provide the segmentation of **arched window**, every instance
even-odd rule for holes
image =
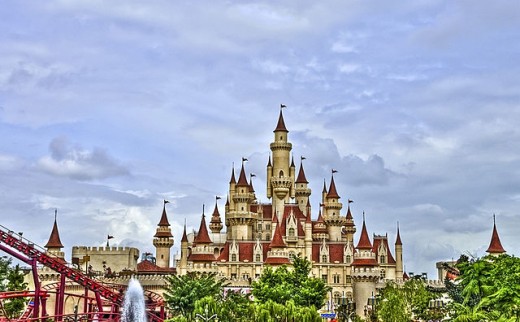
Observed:
[[[279,176],[281,179],[284,175],[284,174],[283,170],[280,170],[279,172]]]
[[[327,255],[322,255],[322,262],[327,262]]]
[[[233,261],[237,261],[237,257],[236,254],[232,254],[231,260]]]
[[[260,254],[256,254],[255,259],[256,262],[260,262],[261,260],[261,255]]]
[[[295,235],[295,229],[291,227],[290,229],[289,227],[289,237],[294,237]]]
[[[384,264],[385,262],[385,257],[386,256],[382,255],[380,257],[380,263]]]
[[[350,255],[346,255],[346,263],[351,263],[351,256]]]

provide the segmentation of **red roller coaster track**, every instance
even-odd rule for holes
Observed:
[[[94,279],[90,278],[77,269],[70,267],[69,264],[62,259],[49,254],[42,248],[36,245],[20,235],[0,225],[0,249],[31,266],[36,291],[25,294],[33,298],[31,314],[32,319],[37,319],[47,317],[45,306],[46,298],[49,296],[47,290],[42,290],[40,284],[37,272],[37,263],[43,265],[59,273],[61,277],[56,294],[56,320],[61,321],[64,314],[64,304],[66,279],[82,286],[87,290],[95,293],[96,306],[95,315],[110,320],[118,320],[120,307],[122,306],[124,298],[122,292],[106,285]],[[164,310],[162,300],[155,298],[153,305],[160,307],[160,318],[155,314],[149,314],[149,321],[155,321],[162,322],[164,318]],[[111,304],[111,308],[110,312],[105,311],[106,307],[103,303],[102,298]],[[87,312],[87,307],[85,304],[85,314],[94,314],[94,312]],[[18,298],[23,295],[17,294]],[[26,318],[22,320],[30,320]]]

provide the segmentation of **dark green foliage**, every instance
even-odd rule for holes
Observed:
[[[520,259],[504,254],[499,256],[488,256],[478,259],[471,259],[466,256],[461,256],[457,264],[460,274],[457,280],[458,285],[454,285],[448,284],[448,291],[453,301],[451,308],[453,321],[520,321]]]
[[[291,299],[296,306],[321,308],[324,305],[327,293],[331,290],[322,279],[310,277],[311,265],[307,259],[298,256],[293,259],[293,268],[291,269],[284,265],[276,269],[266,268],[260,278],[252,283],[254,298],[260,302],[266,302],[270,300],[276,303],[285,304]]]
[[[166,290],[164,294],[166,302],[170,310],[175,314],[179,314],[183,316],[192,316],[195,306],[195,302],[206,297],[216,297],[222,294],[223,288],[226,284],[223,280],[216,277],[216,273],[201,273],[191,272],[185,275],[174,275],[167,277],[167,281]]]

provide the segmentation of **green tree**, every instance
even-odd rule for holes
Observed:
[[[413,278],[408,280],[402,285],[398,285],[394,283],[388,283],[382,290],[377,302],[377,315],[382,321],[395,322],[403,322],[408,321],[413,318],[419,318],[424,320],[428,320],[433,318],[437,319],[439,314],[429,309],[429,305],[430,301],[439,297],[439,295],[429,290],[426,286],[424,281],[420,278]]]
[[[476,258],[471,259],[466,256],[461,256],[456,264],[459,274],[456,286],[450,285],[448,290],[453,302],[450,307],[453,321],[482,321],[486,320],[493,321],[520,321],[520,259],[504,254],[499,256],[486,256],[480,259]]]
[[[268,302],[269,300],[284,305],[290,300],[293,300],[296,306],[321,308],[325,302],[326,294],[331,290],[322,279],[316,278],[309,276],[311,269],[311,263],[305,258],[298,256],[293,258],[292,270],[285,265],[274,269],[269,267],[264,270],[259,280],[252,282],[252,290],[255,300],[262,302]]]
[[[226,284],[223,279],[217,278],[216,273],[205,273],[191,272],[185,275],[171,275],[166,278],[167,283],[164,295],[166,304],[173,313],[187,317],[191,317],[195,308],[195,303],[200,300],[206,297],[211,297],[216,298],[222,294],[223,288]]]
[[[12,258],[0,258],[0,292],[13,291],[20,291],[27,290],[27,284],[24,280],[25,275],[18,264],[12,267]],[[27,298],[13,298],[5,301],[3,304],[3,312],[6,317],[11,318],[18,317],[26,306]]]

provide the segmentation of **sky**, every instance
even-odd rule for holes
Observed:
[[[197,1],[27,1],[3,0],[0,18],[0,224],[43,246],[48,240],[57,208],[57,221],[67,260],[72,246],[104,246],[108,235],[112,246],[135,246],[142,252],[154,252],[152,240],[165,200],[175,242],[171,255],[178,253],[184,222],[189,230],[198,229],[204,204],[207,217],[212,213],[216,195],[226,197],[233,163],[239,169],[242,157],[248,158],[245,171],[256,174],[253,184],[260,202],[268,202],[265,192],[266,166],[281,105],[285,103],[284,116],[297,167],[303,154],[315,220],[324,179],[329,184],[333,168],[335,183],[346,213],[346,200],[354,200],[351,207],[359,237],[364,211],[369,234],[387,234],[393,246],[399,222],[406,271],[436,276],[435,261],[457,259],[462,253],[482,257],[490,242],[494,213],[502,244],[509,254],[518,254],[520,236],[520,1],[448,1],[428,0],[406,1]],[[219,201],[220,214],[224,215],[224,201]]]

